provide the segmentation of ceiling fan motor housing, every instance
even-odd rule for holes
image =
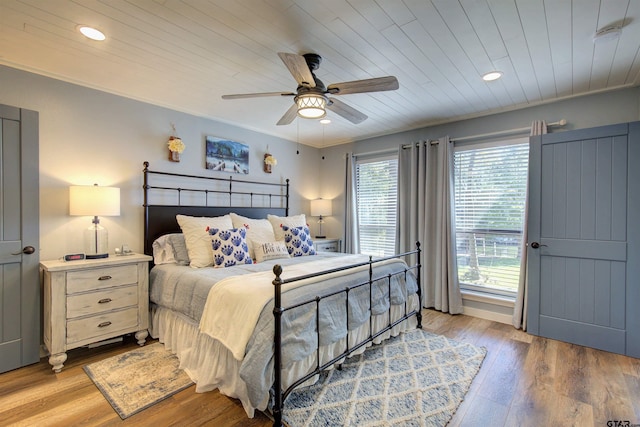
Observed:
[[[314,71],[318,69],[320,64],[323,58],[319,55],[314,53],[308,53],[303,55],[308,66],[311,71]]]
[[[314,80],[315,84],[315,88],[310,88],[313,89],[317,89],[316,93],[322,93],[326,92],[326,88],[323,82],[315,75],[314,71],[318,69],[322,60],[321,56],[317,54],[312,53],[308,53],[303,55],[304,57],[310,72]],[[305,88],[309,89],[303,82],[297,89],[299,95],[302,94],[301,89]]]

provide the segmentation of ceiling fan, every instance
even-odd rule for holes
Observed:
[[[314,71],[318,69],[322,58],[317,54],[309,53],[301,55],[280,52],[278,55],[298,83],[297,92],[272,92],[222,95],[222,99],[236,99],[275,96],[293,96],[294,103],[285,113],[276,125],[288,125],[298,116],[303,118],[318,119],[324,117],[327,109],[343,117],[356,125],[367,119],[365,114],[329,95],[335,96],[348,94],[395,90],[400,88],[396,77],[390,76],[332,84],[326,87],[322,81],[315,76]]]

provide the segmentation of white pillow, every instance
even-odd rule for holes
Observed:
[[[275,235],[276,240],[280,241],[284,241],[284,232],[281,226],[285,226],[293,228],[296,227],[303,227],[307,225],[305,215],[303,214],[292,216],[282,217],[274,215],[268,214],[267,217],[271,224]]]
[[[256,259],[254,252],[255,250],[252,241],[268,242],[272,242],[276,240],[274,232],[271,223],[266,219],[253,219],[238,215],[234,213],[229,213],[233,224],[233,228],[245,228],[250,258]]]
[[[217,217],[196,217],[181,215],[176,215],[176,219],[182,230],[184,236],[191,267],[197,268],[211,266],[213,263],[213,250],[211,244],[211,237],[207,231],[214,228],[226,230],[234,228],[229,215]]]
[[[261,262],[275,259],[286,258],[290,258],[287,247],[283,241],[278,241],[260,242],[254,241],[253,244],[254,245],[255,257],[256,262]]]
[[[172,247],[169,241],[169,234],[161,236],[152,243],[153,256],[154,264],[158,265],[170,263],[175,263],[174,252]]]
[[[154,262],[155,265],[173,263],[181,265],[189,265],[189,260],[183,233],[172,233],[163,235],[154,241],[152,245]]]

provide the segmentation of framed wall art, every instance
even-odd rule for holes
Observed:
[[[238,142],[222,138],[211,136],[206,136],[206,169],[217,171],[221,171],[234,173],[245,174],[249,174],[249,146]]]

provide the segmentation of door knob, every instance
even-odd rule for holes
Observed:
[[[29,255],[34,253],[35,252],[35,248],[34,247],[29,245],[30,246],[25,246],[21,251],[16,253],[12,253],[12,255],[17,255],[24,254]]]
[[[538,242],[533,241],[530,245],[533,249],[538,249],[538,248],[543,246],[545,247],[548,245],[542,244],[541,244]]]

